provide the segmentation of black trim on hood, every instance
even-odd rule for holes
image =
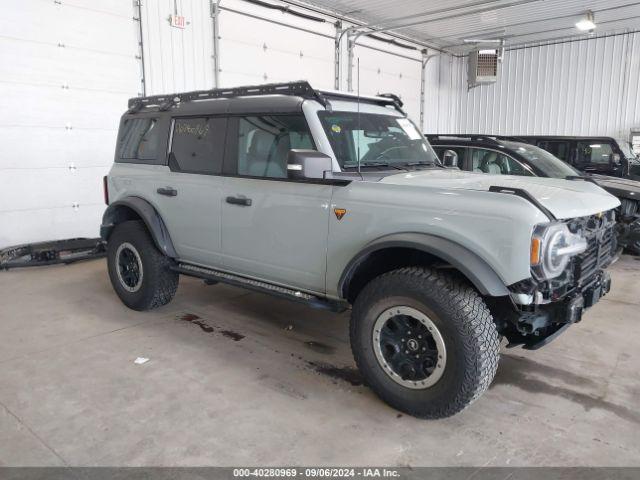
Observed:
[[[522,198],[530,202],[546,215],[551,221],[555,221],[557,219],[552,212],[541,204],[536,198],[527,191],[523,189],[507,187],[497,186],[489,186],[489,192],[498,193],[511,194]]]

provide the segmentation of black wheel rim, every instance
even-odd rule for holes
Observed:
[[[119,247],[116,253],[116,266],[119,280],[124,289],[130,292],[135,292],[140,288],[143,276],[143,268],[139,253],[134,246],[128,243],[122,243]]]
[[[393,380],[402,385],[411,388],[428,388],[437,382],[443,373],[446,360],[446,353],[443,339],[435,325],[426,314],[410,307],[392,307],[379,316],[374,327],[374,351],[379,362],[385,371]]]

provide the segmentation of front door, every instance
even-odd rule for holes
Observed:
[[[274,283],[319,293],[325,292],[326,256],[330,200],[333,186],[322,182],[292,181],[287,178],[287,154],[291,148],[313,148],[314,144],[303,114],[245,117],[236,117],[230,120],[228,147],[231,151],[227,158],[230,162],[224,167],[227,171],[222,194],[222,229],[221,238],[222,266],[225,270]]]

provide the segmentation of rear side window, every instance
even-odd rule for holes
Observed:
[[[157,118],[142,118],[126,119],[123,124],[119,140],[118,150],[120,159],[127,160],[137,160],[148,161],[157,159],[159,139],[159,130],[157,127]]]
[[[176,118],[174,122],[171,149],[170,165],[179,171],[187,173],[210,174],[219,174],[222,169],[227,118],[219,117],[199,117],[195,118]]]

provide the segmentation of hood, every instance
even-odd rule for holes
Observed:
[[[619,197],[634,199],[640,200],[640,181],[623,178],[601,175],[590,175],[600,186],[612,194]]]
[[[552,178],[493,175],[445,169],[425,170],[387,176],[379,181],[383,183],[411,186],[420,186],[444,189],[488,191],[491,186],[522,189],[529,193],[558,219],[566,219],[591,215],[618,207],[620,204],[619,200],[591,182],[580,180],[572,181]]]

